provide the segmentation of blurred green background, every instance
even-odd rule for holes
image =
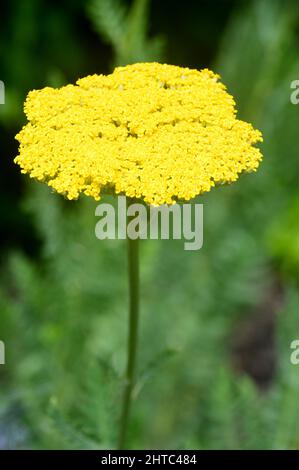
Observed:
[[[291,0],[216,1],[78,0],[12,0],[3,6],[0,36],[0,78],[6,85],[6,105],[0,105],[1,149],[1,201],[0,338],[6,345],[6,364],[0,366],[0,449],[85,449],[111,448],[115,446],[120,408],[120,395],[125,359],[127,324],[127,282],[125,241],[98,241],[94,236],[96,202],[85,198],[77,202],[68,202],[45,187],[20,174],[13,161],[18,149],[14,136],[24,123],[22,104],[28,90],[45,86],[60,86],[90,73],[108,73],[117,64],[155,60],[197,68],[209,67],[219,73],[238,103],[239,117],[252,123],[264,133],[263,162],[257,174],[243,175],[235,185],[218,188],[196,202],[204,202],[204,247],[198,252],[183,251],[183,241],[143,241],[141,246],[142,308],[138,381],[135,392],[128,442],[129,448],[218,449],[299,449],[299,367],[290,363],[290,343],[299,337],[299,166],[298,150],[299,107],[290,104],[291,82],[299,78],[299,3]]]

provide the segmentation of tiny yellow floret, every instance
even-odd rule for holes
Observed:
[[[77,199],[81,192],[97,200],[107,191],[142,199],[148,204],[159,205],[189,200],[211,189],[216,184],[230,183],[236,180],[241,172],[256,171],[262,157],[260,150],[252,145],[262,140],[261,133],[249,124],[237,119],[234,100],[219,80],[219,76],[206,69],[201,71],[158,63],[139,63],[115,69],[111,75],[94,75],[79,79],[75,85],[68,85],[58,89],[48,87],[29,92],[24,108],[29,122],[23,128],[16,137],[20,143],[19,154],[15,159],[24,173],[45,183],[69,199]]]

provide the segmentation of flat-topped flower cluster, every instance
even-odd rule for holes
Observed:
[[[249,124],[236,118],[235,104],[216,74],[206,69],[200,71],[157,63],[139,63],[115,69],[111,75],[95,75],[80,79],[75,85],[68,85],[58,89],[48,87],[30,92],[25,103],[25,111],[29,121],[16,136],[20,143],[19,154],[14,161],[20,165],[22,172],[45,183],[69,199],[77,199],[81,192],[98,200],[104,192],[109,191],[140,199],[152,205],[172,204],[179,200],[186,201],[209,190],[216,184],[235,182],[241,172],[256,171],[261,159],[261,152],[252,145],[262,140],[261,133]]]

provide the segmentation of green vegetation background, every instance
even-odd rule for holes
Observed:
[[[257,174],[243,176],[235,185],[218,188],[199,200],[204,202],[204,247],[198,252],[187,252],[180,241],[142,241],[142,311],[138,381],[135,392],[129,439],[130,448],[269,449],[299,448],[299,367],[290,364],[290,342],[299,338],[299,181],[298,148],[299,108],[290,103],[290,82],[299,78],[299,7],[297,2],[274,0],[189,2],[136,0],[132,3],[124,0],[21,1],[13,0],[4,7],[0,38],[0,77],[6,85],[6,104],[0,108],[1,138],[1,202],[0,339],[6,343],[6,366],[0,366],[0,448],[70,449],[77,448],[110,448],[115,446],[126,345],[127,309],[126,253],[124,241],[98,241],[94,235],[96,202],[86,198],[69,204],[46,188],[20,175],[12,161],[18,149],[13,137],[24,121],[22,103],[28,90],[48,85],[59,86],[90,73],[107,73],[117,64],[148,60],[157,60],[199,68],[209,66],[219,73],[238,103],[239,116],[254,123],[264,134],[264,160]]]

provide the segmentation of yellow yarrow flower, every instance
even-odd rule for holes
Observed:
[[[102,193],[109,191],[141,199],[152,205],[172,204],[179,200],[189,200],[209,190],[216,184],[229,183],[236,180],[241,172],[255,171],[262,157],[260,151],[252,145],[262,140],[261,133],[250,124],[236,119],[235,101],[219,81],[219,76],[206,69],[200,71],[157,63],[139,63],[116,68],[112,74],[88,76],[77,81],[76,85],[68,85],[58,89],[48,87],[30,92],[24,106],[28,122],[15,138],[20,142],[19,155],[14,159],[24,172],[45,183],[69,199],[76,199],[82,193],[99,200]]]

